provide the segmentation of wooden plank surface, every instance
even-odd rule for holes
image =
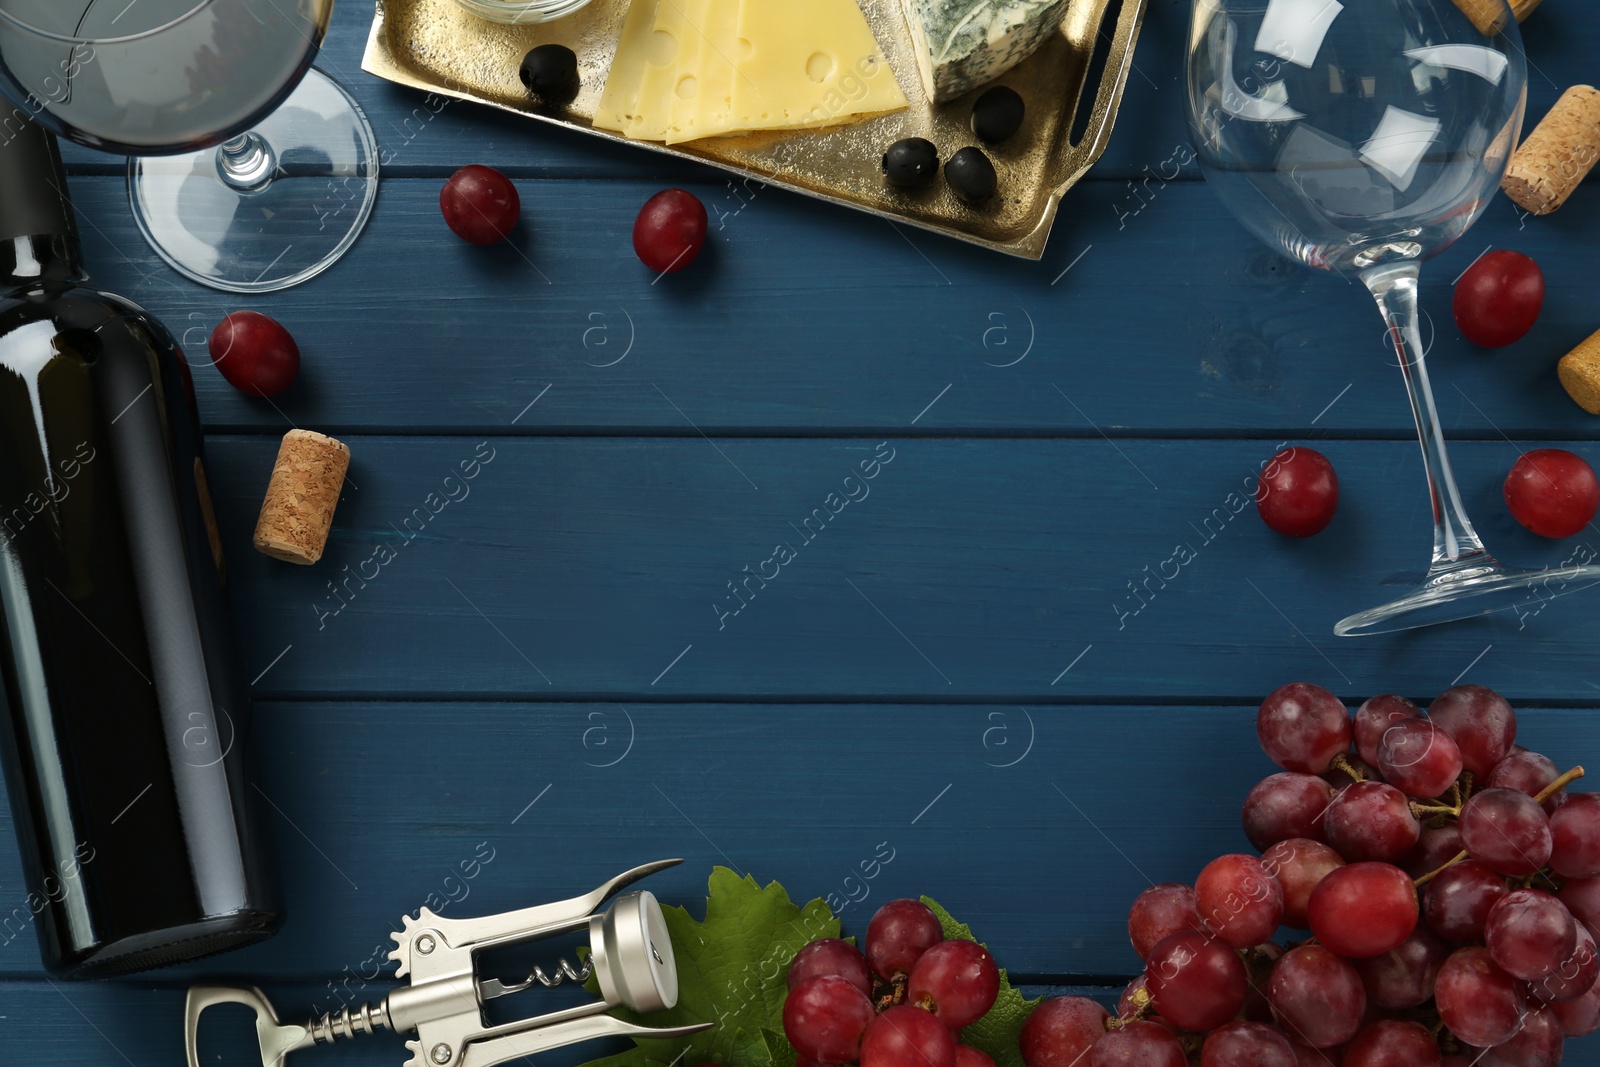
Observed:
[[[1202,183],[1156,185],[1145,208],[1122,183],[1092,182],[1073,192],[1044,261],[1022,262],[770,189],[741,201],[721,183],[692,188],[728,215],[702,264],[660,282],[634,258],[627,236],[638,207],[661,186],[651,181],[524,183],[521,247],[473,248],[453,238],[438,215],[438,179],[385,181],[372,226],[347,259],[315,284],[249,301],[202,289],[150,265],[117,178],[76,181],[75,189],[95,227],[85,233],[96,281],[149,307],[185,340],[208,426],[222,431],[274,431],[290,419],[331,432],[720,433],[842,433],[1109,436],[1414,436],[1408,408],[1377,308],[1358,284],[1292,267],[1245,234]],[[1593,437],[1600,422],[1567,399],[1554,374],[1555,361],[1600,326],[1593,288],[1594,237],[1600,230],[1600,187],[1590,185],[1554,219],[1521,220],[1511,202],[1498,198],[1483,223],[1424,271],[1425,324],[1445,427],[1455,437]],[[1450,309],[1451,281],[1491,244],[1535,253],[1549,278],[1546,309],[1529,337],[1503,351],[1478,350],[1458,336]],[[273,313],[297,335],[307,362],[302,380],[272,404],[237,394],[208,363],[205,338],[225,313],[243,305]],[[511,425],[523,404],[549,385],[537,411]]]
[[[181,987],[199,976],[264,982],[291,1018],[353,997],[327,984],[364,968],[389,931],[485,841],[493,850],[458,914],[522,906],[583,890],[622,867],[672,853],[688,862],[653,882],[666,900],[694,903],[717,862],[785,882],[798,897],[849,892],[843,880],[882,841],[896,857],[843,917],[857,933],[879,899],[928,892],[971,923],[1016,973],[1109,995],[1135,964],[1123,927],[1128,902],[1149,880],[1190,879],[1210,856],[1243,848],[1238,802],[1270,766],[1254,744],[1251,711],[1264,692],[1292,678],[1322,682],[1350,701],[1387,689],[1424,699],[1461,677],[1502,688],[1520,707],[1524,742],[1566,763],[1600,763],[1597,592],[1559,599],[1533,614],[1354,642],[1331,637],[1332,620],[1400,591],[1421,569],[1429,524],[1409,415],[1376,315],[1359,288],[1278,262],[1228,218],[1185,159],[1181,77],[1189,4],[1152,0],[1122,118],[1105,159],[1069,198],[1044,261],[1024,264],[770,189],[739,202],[717,174],[458,103],[443,107],[358,72],[371,7],[342,2],[320,64],[355,91],[391,157],[374,222],[347,260],[311,285],[249,302],[293,327],[308,358],[303,381],[272,405],[239,397],[205,364],[205,333],[241,300],[193,287],[157,265],[127,215],[121,160],[68,148],[95,279],[147,305],[181,336],[195,367],[246,675],[255,679],[254,755],[292,916],[275,941],[202,964],[105,985],[48,984],[26,939],[0,943],[0,1045],[9,1060],[148,1066],[178,1063]],[[1540,543],[1510,522],[1497,487],[1521,446],[1548,441],[1596,458],[1596,422],[1565,399],[1550,370],[1561,354],[1600,325],[1593,280],[1600,197],[1592,181],[1553,219],[1525,219],[1502,197],[1467,238],[1424,272],[1435,381],[1467,502],[1491,546],[1512,562],[1549,566],[1600,537]],[[292,424],[339,433],[356,456],[326,561],[304,571],[266,560],[246,545],[279,433]],[[1466,346],[1449,320],[1450,281],[1490,245],[1536,255],[1551,284],[1544,318],[1525,342],[1493,354]],[[1282,440],[1313,442],[1337,463],[1344,499],[1333,528],[1306,544],[1272,537],[1236,494]],[[685,184],[727,218],[698,269],[651,286],[625,239],[638,204],[665,184]],[[518,248],[468,249],[444,232],[435,202],[443,177],[465,162],[492,163],[519,179],[526,211]],[[1600,15],[1578,3],[1549,0],[1526,27],[1532,116],[1592,72]],[[895,457],[809,542],[796,530],[884,440]],[[737,616],[711,607],[787,538],[800,550]],[[400,1063],[402,1047],[387,1035],[299,1062]],[[24,900],[15,850],[0,846],[0,904]],[[380,542],[395,555],[333,600],[326,583],[370,568]],[[1569,1042],[1567,1065],[1600,1065],[1600,1039]],[[445,483],[483,442],[493,455],[472,480]],[[1165,581],[1180,542],[1195,554]]]
[[[1332,623],[1420,580],[1431,531],[1413,442],[1323,441],[1342,478],[1342,509],[1325,535],[1305,543],[1274,536],[1256,517],[1248,487],[1276,441],[861,440],[352,437],[353,467],[327,555],[317,568],[293,568],[245,548],[277,446],[270,437],[213,437],[210,457],[248,672],[262,697],[366,696],[650,699],[1173,700],[1255,699],[1290,678],[1307,677],[1360,698],[1390,688],[1419,693],[1440,687],[1494,643],[1475,670],[1519,701],[1589,700],[1600,615],[1581,593],[1511,614],[1391,639],[1334,639]],[[1461,442],[1456,454],[1465,496],[1490,542],[1509,559],[1529,565],[1556,565],[1585,543],[1600,555],[1600,531],[1564,543],[1541,542],[1514,525],[1498,495],[1517,446],[1503,442]],[[467,482],[456,468],[487,455]]]

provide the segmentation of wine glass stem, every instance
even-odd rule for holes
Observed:
[[[1452,471],[1427,372],[1419,327],[1418,283],[1420,264],[1414,259],[1371,267],[1360,275],[1375,298],[1388,326],[1406,386],[1419,437],[1434,516],[1434,544],[1430,578],[1451,574],[1465,569],[1498,566],[1484,547],[1465,512]]]
[[[262,189],[272,181],[277,168],[276,154],[263,136],[251,130],[225,142],[217,148],[217,166],[219,175],[225,183],[237,190],[250,191]]]

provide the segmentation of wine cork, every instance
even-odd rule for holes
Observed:
[[[1545,215],[1559,208],[1585,178],[1600,157],[1600,92],[1591,86],[1579,85],[1568,89],[1513,155],[1501,185],[1510,198],[1524,209],[1537,215]]]
[[[1600,414],[1600,332],[1596,332],[1560,360],[1558,364],[1558,376],[1563,386],[1575,402],[1592,414]]]
[[[1456,5],[1465,13],[1479,31],[1487,36],[1496,35],[1504,29],[1507,6],[1502,0],[1455,0]],[[1540,4],[1541,0],[1510,0],[1509,11],[1519,24]]]
[[[339,441],[316,432],[294,429],[284,434],[254,534],[255,548],[271,557],[308,566],[317,562],[323,554],[350,459],[349,448]]]

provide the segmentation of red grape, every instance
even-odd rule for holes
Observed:
[[[878,909],[869,923],[866,938],[866,957],[874,972],[881,977],[890,980],[907,974],[924,951],[943,940],[943,930],[937,918],[927,906],[918,900],[898,899],[888,902]]]
[[[1186,1067],[1188,1061],[1182,1045],[1177,1036],[1165,1027],[1146,1021],[1135,1021],[1108,1033],[1090,1049],[1086,1067]]]
[[[1429,1030],[1418,1022],[1386,1019],[1372,1022],[1365,1026],[1344,1049],[1343,1067],[1439,1067],[1442,1061],[1438,1046]]]
[[[1545,297],[1545,282],[1542,272],[1534,260],[1523,254],[1504,249],[1488,252],[1470,266],[1456,283],[1452,305],[1455,320],[1463,336],[1479,347],[1494,348],[1508,345],[1525,336],[1538,318]]]
[[[681,189],[668,189],[654,195],[642,208],[636,220],[633,232],[633,243],[636,254],[647,267],[662,274],[680,271],[694,262],[705,243],[708,224],[708,216],[703,204],[689,192]]]
[[[1573,951],[1550,975],[1530,983],[1530,993],[1543,1002],[1572,1000],[1582,996],[1592,989],[1600,975],[1600,962],[1594,937],[1582,923],[1576,923],[1577,940]]]
[[[1034,1008],[1024,1023],[1019,1038],[1020,1053],[1026,1067],[1082,1067],[1089,1049],[1106,1033],[1105,1026],[1109,1013],[1097,1003],[1084,997],[1061,996],[1047,999]]]
[[[1332,463],[1318,451],[1302,447],[1291,447],[1278,452],[1268,462],[1257,484],[1256,499],[1259,514],[1267,526],[1276,532],[1290,537],[1307,538],[1320,532],[1332,521],[1338,505],[1338,481]]]
[[[1587,926],[1592,934],[1600,929],[1600,878],[1593,879],[1567,879],[1557,894],[1558,899],[1564,904],[1577,920]]]
[[[854,945],[837,938],[821,938],[806,945],[797,952],[790,965],[787,977],[787,988],[791,990],[809,978],[825,975],[843,976],[870,998],[872,991],[872,979],[869,966],[864,956]]]
[[[1232,948],[1197,931],[1184,931],[1169,936],[1153,948],[1144,972],[1154,1008],[1160,1015],[1181,1029],[1201,1031],[1209,1030],[1233,1018],[1244,1004],[1248,979],[1244,965]]]
[[[1503,759],[1497,763],[1480,785],[1486,788],[1510,788],[1535,797],[1561,775],[1555,763],[1543,755],[1513,745],[1512,751]],[[1542,804],[1547,813],[1553,813],[1566,800],[1567,790],[1563,786],[1545,799]]]
[[[1268,939],[1277,928],[1283,915],[1283,889],[1256,857],[1243,854],[1230,854],[1214,860],[1204,868],[1196,880],[1195,891],[1196,907],[1207,930],[1236,948],[1247,948]]]
[[[1438,826],[1425,826],[1421,832],[1418,843],[1400,865],[1416,878],[1439,869],[1452,860],[1463,851],[1458,826],[1453,820]]]
[[[1458,822],[1464,847],[1470,856],[1500,874],[1515,876],[1533,874],[1549,861],[1553,844],[1549,820],[1540,805],[1529,795],[1509,789],[1486,789],[1473,795],[1464,806]]]
[[[1195,902],[1195,892],[1191,887],[1177,883],[1163,883],[1144,890],[1135,900],[1129,911],[1128,927],[1130,940],[1140,959],[1147,960],[1151,949],[1162,939],[1181,930],[1196,929],[1201,925]]]
[[[1287,1039],[1273,1027],[1254,1022],[1243,1021],[1225,1024],[1206,1036],[1201,1052],[1200,1067],[1297,1067],[1297,1058]]]
[[[1419,911],[1413,879],[1398,867],[1385,863],[1361,862],[1343,866],[1326,875],[1311,895],[1307,912],[1313,933],[1322,944],[1343,957],[1362,958],[1380,955],[1400,946],[1415,930]]]
[[[1567,450],[1548,448],[1523,453],[1507,475],[1503,490],[1507,506],[1515,520],[1536,535],[1548,538],[1569,538],[1589,525],[1600,506],[1600,482],[1591,466],[1582,458]]]
[[[233,312],[224,317],[209,337],[208,346],[211,359],[226,381],[248,395],[265,398],[279,395],[295,381],[300,369],[301,356],[294,339],[280,323],[261,313],[246,310]]]
[[[1323,820],[1324,839],[1347,860],[1362,861],[1396,862],[1406,857],[1420,839],[1421,825],[1411,810],[1408,798],[1399,789],[1386,783],[1371,781],[1353,784],[1342,789],[1330,801]]]
[[[1149,999],[1146,976],[1141,972],[1128,982],[1119,997],[1116,1014],[1120,1017],[1134,1016],[1139,1012],[1138,994],[1142,992],[1144,996],[1144,1002],[1148,1007]],[[1160,1022],[1159,1016],[1151,1015],[1147,1006],[1145,1017]]]
[[[1446,869],[1429,882],[1424,889],[1423,912],[1428,926],[1445,940],[1460,943],[1471,943],[1482,939],[1489,912],[1509,891],[1504,879],[1482,864],[1469,859]]]
[[[1549,1008],[1566,1037],[1582,1037],[1600,1030],[1600,985],[1591,987],[1589,991],[1571,1000],[1552,1003]]]
[[[1310,683],[1297,682],[1281,686],[1266,697],[1259,709],[1257,719],[1257,738],[1269,758],[1287,770],[1319,775],[1327,771],[1333,759],[1349,750],[1352,734],[1350,718],[1346,708],[1331,692]]]
[[[1552,894],[1536,889],[1516,889],[1503,896],[1490,911],[1485,926],[1485,944],[1495,962],[1510,974],[1531,981],[1553,973],[1572,953],[1576,946],[1576,923],[1569,911]]]
[[[1366,1008],[1366,995],[1359,975],[1351,964],[1322,945],[1309,944],[1290,950],[1275,966],[1268,983],[1268,996],[1284,1032],[1293,1040],[1317,1049],[1324,1049],[1347,1042],[1359,1031]]]
[[[1539,1009],[1528,1012],[1524,1017],[1519,1032],[1506,1042],[1486,1050],[1478,1062],[1478,1067],[1556,1067],[1562,1061],[1564,1038],[1559,1021],[1549,1009]]]
[[[1459,748],[1449,734],[1424,717],[1397,721],[1384,733],[1379,746],[1378,767],[1387,782],[1414,798],[1433,798],[1445,793],[1462,773],[1463,764]]]
[[[910,971],[906,992],[906,1001],[926,1009],[951,1029],[959,1029],[973,1023],[993,1006],[999,990],[999,970],[992,957],[985,948],[975,942],[962,939],[952,939],[935,944],[922,953]]]
[[[447,181],[440,192],[440,209],[449,228],[467,242],[478,245],[494,244],[506,238],[517,224],[520,213],[520,201],[516,188],[504,174],[492,168],[479,165],[471,165],[458,169]]]
[[[1018,1042],[1022,1052],[1022,1061],[1029,1067],[1081,1067],[1092,1045],[1106,1035],[1106,1021],[1111,1014],[1088,997],[1051,997],[1032,1011],[1024,1022]]]
[[[1244,830],[1252,845],[1263,850],[1273,843],[1291,838],[1322,839],[1322,815],[1334,791],[1328,783],[1318,776],[1291,772],[1279,772],[1264,779],[1251,790],[1244,802],[1242,816]]]
[[[1362,760],[1369,764],[1376,765],[1378,761],[1378,748],[1384,733],[1389,727],[1402,720],[1421,717],[1421,712],[1413,702],[1398,695],[1387,694],[1373,697],[1362,703],[1353,717],[1353,734],[1357,752]]]
[[[901,1004],[887,1009],[868,1024],[860,1042],[860,1067],[955,1067],[957,1041],[948,1028],[926,1010],[907,1004]]]
[[[1398,947],[1381,955],[1352,961],[1361,977],[1371,1005],[1387,1009],[1406,1009],[1421,1005],[1432,997],[1435,981],[1439,970],[1451,951],[1426,925],[1418,924],[1410,937]]]
[[[978,1049],[965,1044],[957,1044],[955,1067],[998,1067],[992,1057]]]
[[[1295,1041],[1291,1037],[1290,1044],[1296,1055],[1298,1067],[1340,1067],[1342,1060],[1342,1047],[1334,1046],[1324,1049],[1315,1049]]]
[[[1550,816],[1552,843],[1550,865],[1556,874],[1564,877],[1587,878],[1600,876],[1600,794],[1579,793],[1573,795]]]
[[[1522,999],[1516,979],[1495,964],[1486,948],[1479,946],[1459,948],[1448,958],[1441,969],[1435,985],[1435,1000],[1441,1019],[1457,1038],[1473,1046],[1485,1048],[1500,1044],[1510,1039],[1520,1027],[1523,1010]]]
[[[1269,847],[1262,855],[1262,865],[1278,882],[1283,892],[1283,909],[1282,924],[1297,929],[1309,929],[1307,910],[1312,891],[1328,873],[1344,864],[1343,858],[1330,846],[1314,840],[1297,838],[1279,842]]]
[[[1427,709],[1428,718],[1452,736],[1460,749],[1465,769],[1480,778],[1489,773],[1498,762],[1510,753],[1516,735],[1516,720],[1512,708],[1500,695],[1484,687],[1472,685],[1460,685],[1447,690],[1436,698]]]
[[[843,1064],[855,1061],[862,1042],[863,1032],[874,1019],[874,1008],[869,998],[848,979],[837,975],[821,975],[810,979],[791,990],[784,1004],[782,1017],[785,1034],[800,1055],[819,1064]],[[941,1067],[954,1067],[947,1063]]]

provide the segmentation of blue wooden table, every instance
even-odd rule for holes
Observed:
[[[270,944],[134,980],[69,988],[44,979],[30,934],[0,941],[0,1046],[6,1063],[179,1064],[182,989],[200,977],[259,982],[294,1016],[384,991],[370,976],[402,914],[431,899],[464,916],[570,896],[635,863],[671,855],[688,862],[652,882],[663,899],[695,904],[715,863],[784,883],[798,899],[835,894],[854,933],[883,899],[928,893],[970,923],[1014,974],[1037,986],[1119,987],[1137,967],[1124,930],[1127,905],[1149,881],[1191,880],[1209,857],[1244,848],[1239,801],[1271,767],[1254,742],[1253,707],[1283,681],[1314,680],[1352,702],[1389,690],[1424,700],[1460,679],[1500,688],[1521,712],[1520,741],[1567,764],[1600,762],[1600,594],[1559,599],[1541,611],[1378,639],[1336,640],[1332,622],[1405,588],[1424,563],[1430,523],[1411,420],[1380,322],[1364,290],[1278,261],[1228,218],[1191,166],[1163,181],[1186,148],[1180,76],[1189,5],[1153,0],[1109,153],[1067,200],[1043,262],[1021,262],[777,191],[734,190],[719,174],[393,87],[358,70],[371,7],[342,3],[320,66],[355,91],[391,157],[372,224],[348,258],[312,284],[247,304],[189,284],[158,264],[129,219],[119,160],[73,149],[74,188],[96,280],[150,308],[181,336],[194,366],[255,718],[251,741],[286,884],[290,920]],[[1522,446],[1549,441],[1600,462],[1597,427],[1558,387],[1554,361],[1599,326],[1600,189],[1592,181],[1555,217],[1528,219],[1502,197],[1464,241],[1426,270],[1423,297],[1439,402],[1468,504],[1493,548],[1514,563],[1554,563],[1600,540],[1594,527],[1566,544],[1537,541],[1509,520],[1498,486]],[[249,536],[280,435],[293,424],[340,436],[355,456],[327,556],[317,568],[289,568],[250,550]],[[1517,346],[1485,353],[1460,339],[1449,314],[1450,282],[1488,245],[1538,257],[1551,287],[1542,320]],[[1290,543],[1229,504],[1281,442],[1311,443],[1336,463],[1343,493],[1339,516],[1320,538]],[[208,365],[204,338],[225,312],[253,305],[289,325],[306,356],[302,381],[275,403],[243,398]],[[653,284],[626,236],[644,199],[681,184],[726,214],[695,269]],[[471,161],[499,167],[519,182],[525,215],[514,247],[470,248],[447,233],[436,207],[442,178]],[[1594,81],[1600,14],[1572,0],[1550,0],[1525,26],[1533,117],[1570,84]],[[395,531],[462,461],[479,459],[480,475],[413,538]],[[397,1065],[404,1050],[384,1037],[301,1061]],[[866,459],[878,472],[837,515],[804,524]],[[0,848],[0,912],[25,901],[8,824]],[[785,541],[798,550],[776,579],[741,585]],[[383,542],[396,547],[376,576],[343,584]],[[1598,1038],[1569,1043],[1568,1064],[1600,1064]],[[886,849],[894,857],[870,883],[848,878]]]

